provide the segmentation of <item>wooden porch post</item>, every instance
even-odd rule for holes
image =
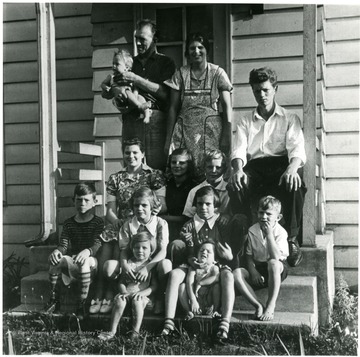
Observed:
[[[38,237],[24,243],[28,246],[39,244],[48,238],[50,234],[56,230],[56,206],[55,173],[57,166],[57,151],[58,147],[57,140],[56,92],[56,74],[55,51],[55,29],[52,8],[50,3],[36,3],[37,22],[38,30],[38,55],[39,81],[40,145],[40,179],[41,201],[41,228]]]
[[[317,46],[317,32],[316,13],[317,9],[316,5],[308,4],[304,4],[303,21],[303,64],[303,127],[306,146],[307,162],[304,168],[304,180],[308,189],[304,205],[303,224],[303,245],[308,246],[314,246],[316,234],[316,119],[317,97],[316,83],[317,79],[316,72]]]

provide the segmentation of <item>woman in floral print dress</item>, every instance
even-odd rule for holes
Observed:
[[[125,220],[133,216],[133,212],[130,206],[129,201],[133,193],[140,187],[148,187],[154,191],[161,202],[164,209],[165,207],[165,178],[162,171],[151,168],[142,162],[145,156],[143,144],[138,138],[135,138],[124,142],[123,149],[124,161],[125,167],[116,173],[111,174],[107,182],[107,195],[106,200],[107,206],[106,219],[108,223],[101,237],[103,241],[102,248],[98,257],[98,272],[95,295],[91,303],[89,312],[92,314],[101,313],[109,313],[112,308],[112,303],[113,293],[108,283],[104,280],[103,273],[103,265],[106,260],[116,259],[119,256],[118,237],[119,230]],[[113,266],[113,278],[119,273],[119,266]]]

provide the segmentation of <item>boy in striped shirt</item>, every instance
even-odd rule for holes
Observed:
[[[91,280],[95,273],[97,268],[97,261],[95,256],[101,245],[100,235],[103,231],[104,225],[103,219],[93,214],[93,208],[96,204],[96,191],[93,183],[79,183],[74,190],[74,203],[77,213],[73,216],[65,220],[58,247],[50,254],[49,259],[50,264],[49,277],[51,287],[50,300],[46,310],[59,309],[59,304],[57,284],[60,274],[65,285],[68,285],[77,279],[79,287],[78,304],[77,314],[82,318],[85,313],[85,302],[88,295]]]

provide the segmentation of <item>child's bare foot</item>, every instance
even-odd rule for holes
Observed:
[[[275,308],[271,307],[268,306],[260,317],[260,320],[263,321],[269,321],[273,320],[274,316],[274,312]]]
[[[256,307],[255,313],[254,315],[255,319],[260,319],[263,314],[264,308],[261,304],[260,305]]]

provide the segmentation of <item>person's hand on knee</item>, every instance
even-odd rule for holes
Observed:
[[[85,249],[83,250],[75,256],[74,261],[74,263],[81,265],[81,266],[84,265],[85,261],[90,257],[91,253],[89,249]]]
[[[63,255],[58,249],[55,249],[51,254],[49,258],[51,265],[57,265],[60,261],[62,259]]]

